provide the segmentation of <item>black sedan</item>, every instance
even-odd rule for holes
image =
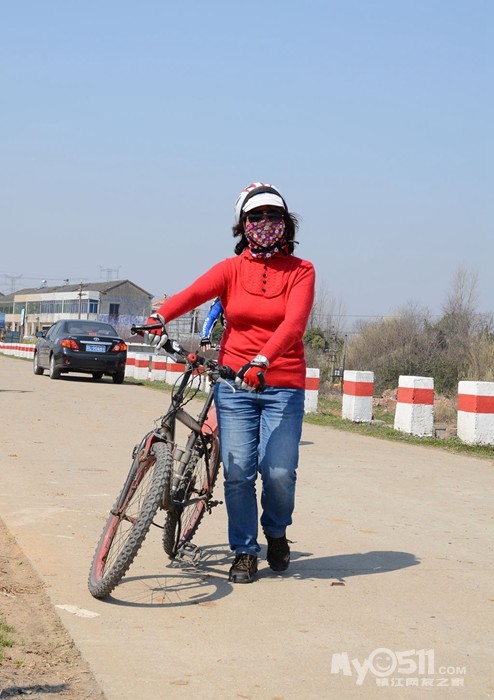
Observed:
[[[108,323],[76,319],[58,321],[46,331],[42,335],[35,348],[33,370],[36,375],[42,375],[46,368],[51,379],[59,379],[61,374],[72,372],[91,374],[94,379],[100,379],[105,375],[111,375],[115,384],[120,384],[124,381],[127,352],[127,345],[118,335],[113,327]]]

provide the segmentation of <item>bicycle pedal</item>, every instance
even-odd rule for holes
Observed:
[[[211,501],[207,501],[206,506],[207,511],[210,515],[212,508],[213,508],[220,505],[223,505],[223,501],[219,500],[209,500]]]
[[[197,545],[190,543],[184,543],[179,549],[173,560],[179,564],[191,564],[195,565],[201,560],[202,556],[202,551]]]

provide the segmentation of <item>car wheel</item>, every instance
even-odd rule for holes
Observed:
[[[120,371],[118,372],[112,376],[113,383],[118,384],[122,384],[124,380],[125,375],[125,371]]]
[[[59,379],[61,374],[60,369],[58,369],[55,365],[55,358],[53,354],[50,359],[49,371],[49,375],[51,379]]]
[[[93,372],[92,375],[93,379],[97,380],[101,380],[103,376],[103,372]]]
[[[38,353],[34,353],[33,366],[33,371],[35,375],[43,375],[44,371],[44,369],[39,365],[38,358]]]

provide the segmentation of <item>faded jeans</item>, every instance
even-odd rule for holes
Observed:
[[[303,417],[305,393],[303,389],[268,387],[261,393],[249,392],[239,389],[234,392],[222,382],[215,386],[215,400],[217,411],[221,454],[225,477],[225,499],[228,517],[228,532],[230,548],[237,553],[246,553],[256,555],[260,550],[257,540],[258,530],[258,509],[256,493],[256,479],[259,471],[262,480],[261,503],[261,525],[265,534],[274,537],[283,537],[287,526],[291,524],[294,505],[296,477]]]

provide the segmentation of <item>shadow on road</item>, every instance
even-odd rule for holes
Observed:
[[[295,550],[292,554],[292,562],[290,568],[290,574],[294,577],[300,579],[335,579],[341,583],[348,577],[385,573],[420,564],[420,560],[410,553],[397,551],[372,551],[364,553],[357,553],[314,558],[310,553],[297,553]]]
[[[106,599],[106,603],[120,606],[164,608],[204,604],[213,604],[230,593],[234,587],[227,580],[229,566],[233,559],[227,544],[201,547],[196,562],[166,563],[163,572],[145,576],[125,578],[115,590],[112,596]],[[332,585],[344,585],[348,577],[386,573],[417,565],[421,562],[411,553],[395,551],[377,551],[313,558],[310,553],[302,553],[292,549],[292,560],[288,571],[281,574],[274,574],[268,567],[266,562],[261,560],[258,580],[272,578],[290,580],[327,580]],[[260,557],[265,558],[264,549]]]
[[[198,547],[194,559],[186,558],[181,562],[164,559],[162,572],[151,575],[124,578],[110,597],[106,598],[105,602],[115,605],[138,607],[179,607],[202,604],[211,604],[229,594],[233,586],[228,582],[226,570],[217,568],[231,562],[232,557],[227,544]]]
[[[33,393],[33,390],[29,390],[13,389],[6,389],[0,388],[0,392],[21,393]]]
[[[13,686],[0,689],[0,698],[17,697],[21,695],[31,695],[34,693],[40,694],[41,693],[47,693],[51,694],[58,693],[64,693],[69,690],[70,685],[66,683],[63,683],[59,685],[43,685],[21,686]]]

